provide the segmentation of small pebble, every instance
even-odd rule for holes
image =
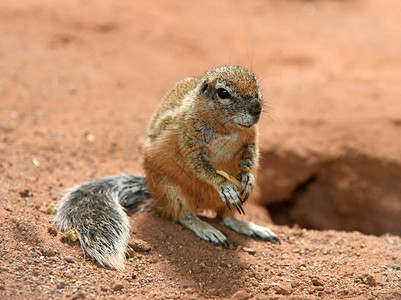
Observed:
[[[119,291],[123,289],[124,287],[124,285],[120,283],[115,283],[112,285],[112,289],[115,291]]]
[[[359,278],[363,283],[369,286],[376,286],[377,283],[376,282],[373,276],[371,275],[365,274]]]
[[[24,190],[19,192],[18,192],[21,197],[26,198],[31,196],[30,191],[27,189]]]
[[[400,270],[401,268],[399,265],[395,264],[391,267],[395,270]]]
[[[42,249],[41,248],[41,253],[42,255],[47,257],[51,257],[57,254],[57,251],[52,249],[46,248]]]
[[[35,158],[32,158],[32,163],[37,167],[41,166],[40,165],[40,162]]]
[[[91,133],[87,133],[85,136],[86,140],[89,142],[94,142],[95,138]]]
[[[69,263],[75,263],[75,262],[74,258],[70,256],[66,256],[65,258],[64,256],[64,260]]]
[[[142,240],[136,240],[132,242],[127,245],[131,248],[136,252],[149,252],[152,248],[148,243]]]
[[[311,281],[314,286],[323,286],[323,283],[318,280],[319,279],[313,278]]]
[[[48,233],[53,236],[57,236],[58,233],[57,230],[52,227],[48,227]]]
[[[84,299],[86,298],[86,294],[84,292],[80,292],[76,294],[72,299],[76,300],[77,299]]]
[[[247,292],[243,290],[241,290],[237,291],[233,296],[233,299],[243,300],[247,300],[251,298],[251,295],[247,293]]]
[[[57,288],[60,289],[64,289],[66,286],[67,285],[65,281],[64,280],[60,280],[57,284]]]
[[[8,268],[5,266],[1,266],[0,269],[2,272],[9,272],[9,268]]]
[[[256,253],[256,250],[252,248],[244,247],[242,247],[242,250],[245,252],[252,254]]]
[[[290,295],[291,293],[291,289],[290,287],[286,287],[282,285],[277,285],[274,287],[274,291],[275,290],[277,294],[282,295]]]

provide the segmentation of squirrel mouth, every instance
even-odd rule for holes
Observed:
[[[236,124],[243,128],[250,128],[255,124],[251,123],[253,124],[240,124],[238,123]]]

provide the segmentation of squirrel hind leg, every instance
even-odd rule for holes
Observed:
[[[127,248],[130,232],[129,220],[124,209],[119,203],[119,198],[117,194],[105,192],[103,193],[92,193],[78,187],[65,195],[61,200],[59,204],[55,220],[61,231],[67,231],[74,228],[82,248],[90,257],[97,261],[100,265],[120,270],[124,269],[126,248]]]
[[[163,178],[163,182],[162,182],[150,181],[152,191],[155,196],[155,209],[163,215],[173,220],[178,222],[195,233],[198,236],[202,239],[210,242],[216,245],[220,245],[228,247],[228,242],[225,236],[218,230],[209,224],[199,219],[194,213],[196,210],[196,200],[193,198],[184,194],[178,184],[174,183],[174,181]]]
[[[189,229],[202,239],[210,242],[216,245],[219,245],[227,247],[230,246],[225,236],[218,230],[211,225],[199,219],[196,215],[192,214],[181,214],[178,219],[178,222],[182,224],[185,227]]]
[[[240,220],[236,219],[231,215],[224,215],[223,218],[223,222],[225,226],[238,233],[253,237],[258,237],[264,240],[274,243],[276,242],[281,243],[279,238],[272,232],[270,228],[257,225],[253,223]]]

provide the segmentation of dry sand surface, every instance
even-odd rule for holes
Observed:
[[[401,218],[401,171],[401,3],[397,1],[328,1],[261,1],[98,1],[2,0],[0,8],[0,299],[100,298],[173,299],[228,298],[235,299],[401,299]],[[260,187],[253,200],[258,203],[245,206],[246,218],[262,225],[269,225],[282,241],[280,246],[238,235],[223,227],[219,220],[209,221],[227,236],[231,244],[229,249],[213,246],[182,227],[151,212],[129,212],[132,228],[130,257],[123,272],[105,269],[85,257],[78,243],[64,243],[47,208],[58,201],[64,189],[83,181],[120,173],[141,173],[141,148],[147,122],[163,96],[175,81],[187,76],[199,76],[208,68],[224,64],[237,64],[253,70],[259,78],[269,109],[262,117],[260,135],[263,159]],[[274,225],[265,206],[270,207],[273,220],[282,225]]]

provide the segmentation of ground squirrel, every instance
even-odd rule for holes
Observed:
[[[262,111],[262,96],[255,75],[238,66],[224,66],[209,70],[200,78],[187,78],[177,83],[173,89],[168,92],[150,121],[143,151],[143,166],[147,177],[125,174],[88,182],[71,188],[60,201],[55,221],[62,231],[75,230],[84,251],[103,266],[119,269],[124,269],[125,253],[128,242],[130,227],[128,218],[124,210],[151,201],[153,208],[163,215],[182,224],[201,238],[217,245],[228,246],[227,238],[218,230],[196,216],[197,209],[212,209],[222,218],[224,225],[239,233],[264,239],[272,242],[279,241],[276,235],[268,228],[234,218],[232,206],[241,214],[243,210],[242,205],[247,200],[255,185],[255,173],[258,157],[256,124]],[[218,174],[217,169],[236,176],[241,185],[240,190],[229,180]]]

